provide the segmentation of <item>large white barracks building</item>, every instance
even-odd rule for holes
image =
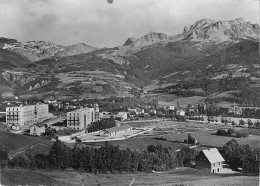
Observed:
[[[87,128],[88,125],[96,121],[95,118],[95,109],[93,108],[82,108],[84,109],[80,109],[70,112],[67,113],[67,127],[77,130],[82,130],[86,128]]]
[[[39,104],[35,105],[31,105],[15,107],[6,107],[6,120],[7,124],[19,125],[20,126],[27,125],[31,125],[31,124],[43,122],[45,120],[49,118],[49,111],[48,104]]]

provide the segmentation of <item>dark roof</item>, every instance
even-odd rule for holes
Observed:
[[[47,101],[52,101],[57,100],[52,96],[48,97],[44,100]]]
[[[114,127],[102,130],[109,133],[122,131],[127,129],[132,128],[132,126],[127,124],[125,125],[123,125],[118,127]]]
[[[258,161],[260,160],[260,151],[256,151],[258,150],[251,152],[251,153],[244,156],[242,158],[243,161]],[[257,160],[256,159],[257,156]]]
[[[29,127],[31,128],[32,126],[36,126],[40,128],[45,127],[45,124],[40,123],[38,124],[34,124]]]

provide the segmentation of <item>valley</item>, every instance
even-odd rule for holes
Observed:
[[[95,47],[82,43],[65,46],[47,41],[21,41],[0,37],[0,93],[1,101],[0,142],[0,155],[4,157],[1,184],[11,185],[15,184],[56,185],[217,185],[258,185],[257,168],[247,171],[243,158],[259,154],[259,126],[260,88],[259,25],[251,23],[239,18],[233,20],[219,21],[204,18],[184,27],[183,31],[175,36],[152,31],[138,38],[130,37],[122,45],[113,47]],[[41,114],[36,108],[45,107],[46,118],[42,121],[34,120],[32,125],[15,125],[14,119],[20,122],[23,115],[18,119],[19,109],[26,110],[28,105],[34,105],[31,116]],[[200,159],[196,159],[201,153],[205,153],[208,170],[200,169]],[[210,162],[211,157],[208,153],[214,153],[214,157],[220,156],[216,162]],[[44,130],[35,136],[37,127]],[[17,119],[13,114],[17,108]],[[256,156],[254,161],[259,161]]]

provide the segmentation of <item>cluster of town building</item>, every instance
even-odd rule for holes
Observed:
[[[6,107],[6,120],[7,124],[15,126],[22,126],[26,125],[30,126],[30,134],[34,135],[38,135],[45,132],[45,126],[42,122],[50,117],[48,104],[38,104],[34,105],[30,105],[14,107]],[[67,112],[67,127],[76,130],[83,130],[87,128],[91,123],[98,121],[105,118],[109,118],[113,117],[117,120],[121,121],[126,120],[128,116],[139,115],[144,115],[146,114],[143,109],[129,109],[128,112],[120,112],[117,114],[113,114],[106,112],[100,112],[99,107],[96,103],[93,108],[83,108],[75,110],[71,112]],[[203,150],[199,153],[195,159],[196,168],[203,169],[210,169],[210,172],[215,173],[221,173],[223,170],[223,166],[224,160],[223,158],[216,148]],[[129,125],[122,125],[103,130],[101,134],[102,137],[109,137],[114,136],[123,132],[128,132],[132,130],[132,127]],[[259,158],[256,156],[255,158],[247,159],[242,160],[243,165],[242,166],[243,170],[254,173],[259,173]],[[186,114],[182,109],[177,110],[178,114],[183,116]],[[174,107],[168,108],[169,112],[173,111]],[[156,113],[155,108],[152,112]]]
[[[50,117],[48,104],[38,104],[34,105],[30,105],[22,106],[22,105],[15,107],[6,107],[6,123],[14,129],[19,129],[20,127],[25,125],[30,126],[30,134],[34,135],[38,135],[45,132],[45,126],[41,123],[45,120],[49,119]],[[91,123],[112,117],[117,120],[122,121],[126,120],[128,117],[128,112],[119,112],[118,114],[114,114],[106,112],[99,112],[99,107],[96,103],[93,108],[83,108],[72,111],[67,113],[67,127],[76,130],[82,130],[87,128]]]

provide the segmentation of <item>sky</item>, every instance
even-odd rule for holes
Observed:
[[[230,20],[243,17],[246,21],[259,24],[259,0],[0,0],[0,37],[14,38],[22,42],[27,41],[38,40],[49,41],[57,44],[66,45],[70,45],[78,43],[83,43],[97,47],[111,47],[123,45],[127,38],[132,37],[138,38],[146,34],[151,31],[160,32],[170,35],[177,35],[183,31],[184,26],[188,26],[203,18],[208,18],[216,21],[223,20]]]

